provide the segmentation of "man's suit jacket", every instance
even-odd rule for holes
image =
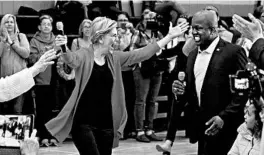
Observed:
[[[264,69],[264,38],[261,38],[259,39],[255,42],[254,43],[251,48],[249,52],[249,57],[252,61],[252,62],[256,64],[258,68],[263,69]]]
[[[201,91],[201,102],[199,106],[196,90],[195,84],[194,67],[195,62],[198,52],[198,47],[188,56],[186,72],[187,78],[186,94],[185,94],[188,104],[186,108],[186,115],[188,119],[189,124],[188,128],[187,128],[191,143],[198,142],[196,141],[204,135],[204,131],[210,126],[205,127],[205,123],[208,121],[214,116],[218,115],[223,119],[224,123],[224,127],[219,134],[229,134],[223,136],[232,136],[229,138],[235,139],[237,134],[236,131],[237,127],[242,123],[244,119],[243,114],[243,109],[246,102],[246,97],[236,97],[234,102],[232,99],[232,95],[230,90],[229,75],[232,74],[236,74],[237,70],[244,70],[245,66],[247,62],[247,58],[244,50],[242,47],[232,44],[220,39],[215,49],[209,62],[208,68],[206,72],[204,80]],[[230,142],[231,144],[234,142]]]

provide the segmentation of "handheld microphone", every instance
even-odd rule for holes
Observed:
[[[185,79],[185,72],[181,71],[178,73],[178,80],[182,82],[183,82],[183,83],[186,87],[186,81],[184,81]]]
[[[58,22],[57,21],[56,26],[58,33],[58,35],[65,35],[64,32],[63,27],[63,23],[62,22]],[[62,52],[65,53],[66,53],[66,45],[64,44],[65,45],[61,45]]]
[[[182,82],[185,87],[186,85],[185,76],[185,72],[181,71],[178,73],[178,80]],[[175,93],[175,97],[176,101],[178,101],[182,100],[182,96],[181,98],[182,94],[181,94],[176,95]]]

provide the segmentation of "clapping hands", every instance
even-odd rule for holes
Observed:
[[[232,18],[234,25],[233,23],[234,28],[238,30],[239,32],[243,34],[243,36],[244,36],[250,40],[254,43],[257,39],[262,38],[263,38],[263,29],[264,25],[261,21],[257,19],[250,13],[249,12],[248,16],[251,21],[251,22],[248,21],[238,15],[233,15],[233,20]]]

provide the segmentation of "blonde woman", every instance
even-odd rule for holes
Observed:
[[[1,21],[0,32],[1,43],[0,41],[0,77],[4,77],[12,75],[22,70],[27,67],[26,59],[29,57],[30,50],[29,45],[29,43],[25,34],[19,32],[15,16],[11,14],[5,14]],[[24,96],[20,94],[20,96],[12,100],[5,104],[4,103],[5,108],[1,108],[3,114],[4,113],[21,114],[24,100]]]
[[[88,48],[90,44],[90,36],[89,38],[90,34],[89,35],[90,31],[90,28],[92,21],[88,19],[84,19],[80,25],[79,28],[79,35],[80,37],[73,40],[71,48],[72,52],[74,52],[78,50],[82,47]]]
[[[148,59],[166,45],[167,43],[187,30],[187,23],[184,23],[176,27],[170,28],[168,35],[161,40],[153,43],[143,48],[129,52],[116,51],[112,52],[112,46],[117,36],[116,22],[105,17],[96,17],[91,24],[91,46],[88,48],[82,48],[76,52],[72,52],[68,51],[61,56],[62,58],[70,67],[75,68],[76,74],[76,83],[75,88],[70,98],[58,116],[47,123],[46,126],[53,136],[54,135],[61,143],[67,136],[71,130],[73,141],[81,155],[111,155],[112,151],[112,147],[117,147],[119,138],[121,137],[126,123],[127,117],[125,106],[124,90],[122,80],[121,68]],[[56,36],[56,47],[67,43],[67,38],[64,36]]]

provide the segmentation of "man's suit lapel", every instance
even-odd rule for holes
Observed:
[[[220,39],[215,49],[209,62],[207,70],[205,76],[201,90],[201,94],[202,93],[205,85],[208,81],[208,77],[209,79],[210,77],[214,71],[215,66],[214,68],[214,66],[218,64],[216,64],[217,62],[217,60],[219,60],[221,56],[220,55],[223,50],[223,48],[225,44],[225,43],[220,37]]]
[[[189,57],[190,55],[190,67],[189,71],[190,71],[188,75],[189,76],[188,79],[189,82],[194,81],[195,81],[194,72],[194,66],[198,52],[198,50],[197,46],[193,52],[195,53],[190,53]]]

